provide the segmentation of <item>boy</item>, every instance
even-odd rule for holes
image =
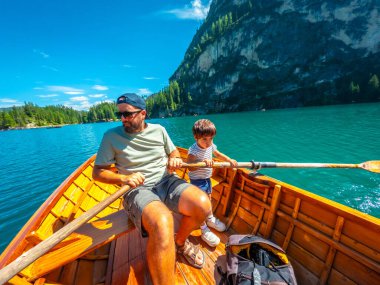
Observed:
[[[212,174],[213,159],[212,159],[213,155],[220,160],[228,162],[233,166],[237,166],[237,162],[224,154],[218,151],[216,146],[213,142],[213,139],[216,134],[216,127],[210,120],[204,119],[200,119],[194,123],[192,130],[196,142],[189,148],[187,161],[188,163],[205,162],[209,168],[189,168],[189,176],[191,184],[197,186],[202,190],[206,192],[211,200],[211,195],[212,187],[210,178]],[[200,227],[202,232],[201,238],[210,246],[215,246],[219,244],[220,240],[207,226],[211,227],[221,232],[225,230],[226,226],[211,213]]]

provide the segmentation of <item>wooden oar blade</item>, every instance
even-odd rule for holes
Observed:
[[[362,168],[369,171],[377,173],[380,173],[380,161],[368,161],[366,162],[365,162],[360,165],[361,167]]]

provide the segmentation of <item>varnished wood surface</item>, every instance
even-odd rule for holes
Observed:
[[[146,261],[146,239],[142,237],[136,229],[129,234],[119,238],[114,242],[116,255],[113,264],[114,270],[109,284],[151,284]],[[197,269],[189,265],[182,256],[177,256],[176,267],[176,276],[178,284],[215,284],[215,280],[219,280],[220,278],[214,263],[219,259],[224,257],[225,253],[225,245],[222,241],[226,242],[227,238],[227,233],[220,233],[214,230],[212,231],[220,237],[222,242],[215,248],[209,247],[200,237],[200,229],[192,233],[190,239],[194,244],[199,245],[205,256],[205,264],[203,269]]]
[[[216,169],[212,178],[213,190],[213,212],[228,225],[228,231],[224,233],[215,233],[220,236],[222,243],[215,248],[211,248],[200,239],[200,231],[194,231],[190,238],[195,244],[199,244],[206,257],[206,262],[202,271],[189,266],[181,255],[177,258],[176,275],[178,284],[214,284],[218,282],[217,264],[223,266],[225,259],[225,243],[230,233],[256,234],[270,239],[285,249],[293,265],[299,284],[380,284],[380,220],[378,219],[290,185],[245,169]],[[151,284],[146,262],[146,239],[142,239],[137,231],[128,226],[130,232],[126,234],[107,226],[124,221],[110,218],[106,224],[98,224],[96,229],[90,226],[82,232],[78,242],[73,238],[54,249],[12,279],[9,284],[105,284]],[[118,185],[109,185],[93,181],[91,175],[94,156],[75,171],[48,199],[26,224],[0,257],[0,269],[25,251],[34,246],[94,206],[119,189]],[[123,208],[120,198],[90,221],[96,225],[96,220],[107,219]],[[188,179],[187,171],[178,170],[179,176]],[[97,246],[86,251],[86,242]],[[70,254],[65,254],[63,249],[67,244]],[[186,150],[180,149],[181,155],[186,156]],[[176,224],[181,216],[175,215]]]

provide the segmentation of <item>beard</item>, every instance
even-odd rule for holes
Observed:
[[[144,128],[143,129],[144,124],[140,121],[131,121],[129,122],[123,124],[123,125],[125,132],[130,133],[136,133],[141,132]]]

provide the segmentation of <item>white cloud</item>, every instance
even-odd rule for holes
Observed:
[[[133,66],[128,64],[124,64],[123,66],[122,64],[122,67],[127,68],[132,68]]]
[[[88,98],[85,96],[77,96],[75,97],[71,97],[70,100],[75,102],[88,101]]]
[[[90,105],[89,101],[79,101],[81,102],[76,102],[75,104],[71,102],[65,102],[63,105],[67,107],[72,108],[72,109],[80,111],[81,110],[87,110],[91,107],[91,103]]]
[[[57,94],[49,94],[45,95],[36,95],[41,98],[47,98],[56,97],[59,95]]]
[[[0,99],[0,102],[3,103],[14,103],[18,102],[18,101],[14,99],[4,98],[2,99]]]
[[[64,86],[49,86],[46,88],[50,91],[55,92],[61,92],[65,94],[72,95],[77,95],[86,93],[83,91],[85,90],[70,87]]]
[[[65,94],[72,95],[77,95],[84,94],[84,91],[66,91],[68,92],[64,92]]]
[[[44,58],[49,58],[50,56],[50,55],[42,51],[35,49],[32,51],[37,54],[38,54]]]
[[[92,89],[100,91],[108,90],[109,88],[106,86],[98,85],[94,85],[92,88]]]
[[[108,97],[104,94],[91,94],[87,96],[93,98],[97,98]]]
[[[143,79],[148,80],[156,80],[160,78],[152,77],[143,77]]]
[[[0,98],[0,109],[1,108],[7,108],[15,106],[21,106],[24,104],[18,101],[18,100],[6,98]],[[1,103],[5,103],[3,104],[1,104]]]
[[[56,72],[60,71],[59,70],[55,68],[50,66],[42,65],[42,68],[50,70]]]
[[[207,5],[203,5],[201,0],[195,0],[191,2],[191,6],[187,5],[186,4],[184,8],[178,9],[174,9],[166,11],[164,12],[166,13],[175,15],[177,18],[181,19],[185,19],[202,20],[206,18],[210,7],[211,1],[212,0],[209,1]]]
[[[139,89],[138,90],[137,94],[141,96],[150,95],[153,93],[147,88],[141,88]]]
[[[97,105],[105,102],[110,103],[114,103],[114,101],[108,99],[108,100],[97,101],[93,103],[93,105]]]

